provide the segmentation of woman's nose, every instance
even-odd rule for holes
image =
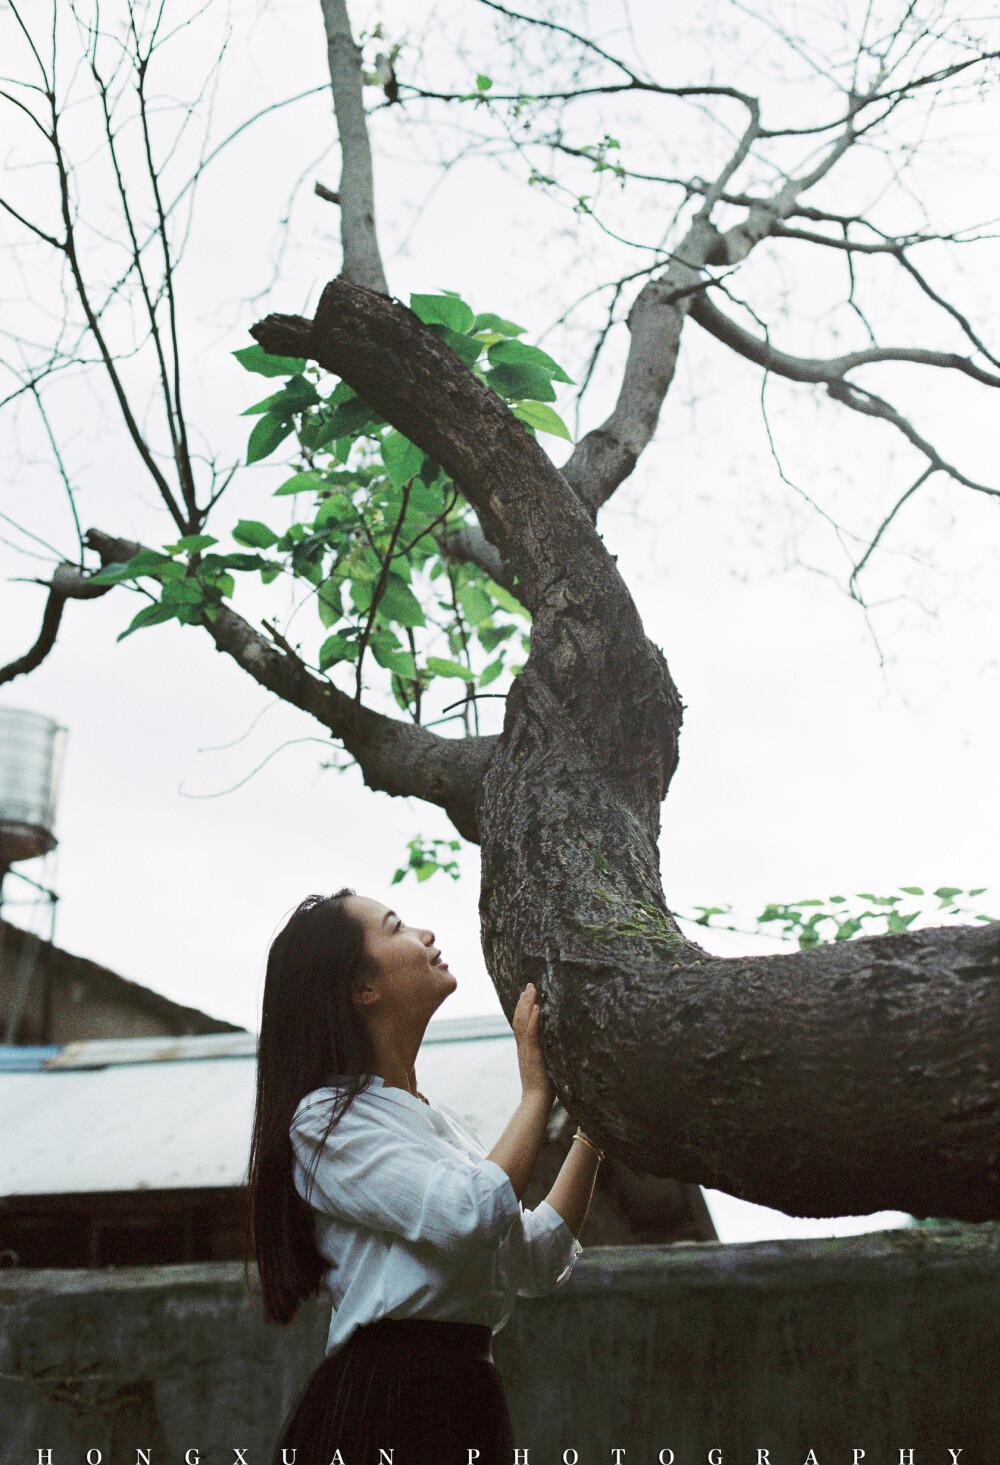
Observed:
[[[434,944],[435,938],[434,932],[426,928],[422,933],[422,938],[425,945],[430,945]]]

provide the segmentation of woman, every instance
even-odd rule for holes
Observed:
[[[513,1018],[523,1098],[490,1154],[467,1124],[444,1104],[433,1105],[418,1091],[414,1062],[430,1017],[457,985],[429,930],[408,926],[388,907],[344,888],[331,897],[310,896],[297,908],[270,947],[258,1053],[257,1099],[250,1161],[248,1255],[258,1262],[267,1321],[289,1323],[302,1301],[328,1286],[334,1305],[325,1359],[311,1377],[282,1430],[273,1458],[279,1465],[449,1465],[513,1465],[510,1419],[490,1340],[509,1318],[516,1296],[548,1293],[568,1276],[581,1249],[578,1236],[588,1210],[601,1151],[579,1130],[548,1197],[530,1212],[519,1203],[540,1150],[554,1096],[539,1044],[539,1008],[532,983],[521,994]]]

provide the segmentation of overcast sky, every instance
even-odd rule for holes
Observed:
[[[769,901],[919,885],[999,886],[996,735],[999,712],[997,502],[938,478],[899,515],[865,584],[873,608],[867,618],[846,593],[848,557],[825,512],[864,541],[923,464],[903,440],[806,389],[772,381],[765,400],[779,471],[761,412],[761,374],[687,324],[679,370],[655,441],[599,522],[686,702],[680,766],[663,813],[664,890],[676,910],[730,902],[745,924]],[[499,1011],[478,944],[478,850],[463,847],[460,878],[389,886],[410,837],[455,837],[439,809],[366,791],[357,769],[324,769],[334,750],[320,728],[261,692],[199,632],[172,624],[114,642],[139,603],[121,591],[68,608],[56,650],[35,674],[0,689],[0,704],[44,711],[69,728],[55,856],[33,874],[58,885],[58,943],[187,1004],[255,1028],[266,945],[284,915],[306,892],[348,884],[432,928],[459,984],[440,1016]],[[435,160],[454,146],[454,134],[384,112],[373,119],[378,217],[392,291],[458,289],[474,307],[518,319],[579,379],[587,361],[596,306],[552,330],[573,300],[636,257],[527,182],[524,162],[478,154],[442,173]],[[223,456],[238,457],[248,426],[237,414],[263,393],[229,356],[267,310],[306,311],[339,265],[336,210],[312,195],[314,178],[335,187],[339,168],[328,99],[322,94],[254,124],[204,175],[180,275],[185,349],[200,429]],[[634,48],[670,83],[709,75],[770,95],[783,123],[809,117],[813,93],[802,68],[779,83],[774,49],[736,29],[735,13],[707,4],[672,31],[654,0],[635,0],[630,40],[616,3],[594,3],[590,14],[610,44]],[[102,388],[74,375],[52,396],[84,523],[157,545],[172,537]],[[317,2],[230,6],[232,34],[215,93],[214,138],[259,107],[323,83],[325,61]],[[910,163],[895,217],[909,229],[918,199],[939,229],[968,228],[999,217],[995,103],[972,99],[929,122],[925,158]],[[843,265],[798,244],[766,246],[739,277],[739,294],[768,316],[776,345],[826,355],[867,344],[862,324],[843,308]],[[898,404],[968,475],[996,482],[996,409],[986,389],[954,374],[895,366],[860,378]],[[36,418],[26,406],[7,417],[1,511],[73,557],[70,515]],[[646,112],[631,103],[614,116],[626,160],[705,176],[719,144],[697,111]],[[400,74],[491,71],[495,64],[462,6],[470,53],[445,49],[449,11],[410,3],[380,7],[390,40],[409,34]],[[961,350],[961,336],[885,267],[858,287],[885,340]],[[47,569],[21,552],[38,546],[0,522],[0,662],[24,651],[36,635],[44,594],[17,579]],[[995,315],[996,245],[927,251],[936,282],[986,334]],[[59,303],[41,246],[32,246],[2,289],[17,326],[32,330]],[[282,518],[269,497],[286,473],[271,461],[240,473],[213,526],[221,540],[238,517]],[[163,93],[189,97],[220,30],[221,6],[164,66]],[[617,325],[581,413],[583,431],[607,413],[628,342]],[[621,233],[660,241],[667,223],[650,223],[654,195],[606,197],[602,213]],[[853,174],[853,188],[878,201],[890,189],[876,154]],[[717,951],[779,949],[776,942],[714,933],[700,939]],[[36,171],[17,184],[44,215],[48,179]],[[273,612],[279,593],[242,602],[246,613]],[[838,183],[821,201],[842,206],[851,189]],[[484,704],[484,727],[499,727],[497,702]],[[558,403],[572,420],[572,387]]]

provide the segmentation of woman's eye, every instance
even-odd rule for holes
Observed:
[[[400,918],[394,931],[397,933],[402,930],[403,926],[403,922]]]

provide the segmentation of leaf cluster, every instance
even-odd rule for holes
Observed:
[[[985,893],[986,887],[964,890],[958,887],[942,886],[930,893],[917,886],[898,887],[898,893],[882,896],[867,892],[851,896],[836,895],[823,899],[815,898],[784,903],[770,903],[756,919],[755,929],[744,934],[773,935],[772,926],[778,926],[780,939],[796,942],[800,949],[808,949],[820,943],[845,941],[858,936],[903,932],[918,921],[934,918],[946,921],[969,917],[978,922],[988,922],[995,919],[964,904],[958,899],[963,896],[973,900]],[[695,906],[700,915],[692,918],[695,924],[710,928],[740,931],[740,927],[724,922],[732,913],[732,906]],[[928,909],[926,901],[937,898],[937,908]],[[912,909],[904,910],[903,905],[912,905]]]
[[[398,884],[410,874],[414,874],[419,884],[441,871],[449,875],[454,880],[458,880],[461,874],[458,862],[453,858],[448,858],[448,852],[457,853],[461,847],[461,840],[426,839],[419,834],[406,843],[409,855],[407,865],[396,870],[390,884]]]
[[[158,582],[161,595],[137,615],[124,634],[174,618],[189,624],[215,617],[223,600],[233,595],[238,573],[259,573],[265,585],[284,575],[301,584],[324,633],[315,662],[320,673],[345,663],[353,670],[358,696],[366,655],[387,672],[397,705],[421,722],[423,694],[440,678],[461,682],[466,726],[477,695],[505,672],[516,676],[530,647],[530,616],[517,598],[474,564],[448,556],[448,540],[473,520],[471,508],[444,469],[395,429],[345,382],[327,376],[303,359],[273,356],[254,344],[232,354],[246,371],[273,380],[275,389],[243,412],[257,419],[247,444],[246,463],[263,462],[291,438],[295,447],[294,472],[275,492],[275,498],[293,500],[294,516],[287,528],[241,518],[232,532],[238,551],[219,553],[210,535],[188,536],[160,552],[144,551],[126,564],[109,566],[95,578],[108,585],[144,578]],[[552,405],[556,384],[571,380],[547,353],[520,340],[525,328],[494,313],[477,313],[455,292],[411,295],[411,308],[482,381],[505,400],[529,432],[570,436]]]

